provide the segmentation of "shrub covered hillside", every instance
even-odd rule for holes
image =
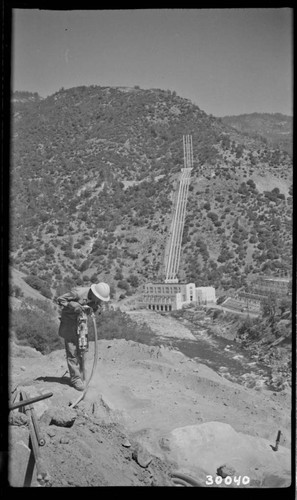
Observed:
[[[228,125],[235,128],[241,132],[253,137],[262,139],[267,144],[271,147],[276,148],[280,148],[292,154],[293,150],[292,136],[293,124],[293,117],[284,115],[280,113],[268,114],[270,113],[253,113],[249,114],[245,114],[236,116],[230,116],[222,117],[222,121]]]
[[[291,269],[292,162],[290,155],[281,149],[271,149],[263,140],[243,134],[204,112],[196,105],[170,91],[90,86],[61,90],[43,100],[36,94],[17,92],[12,99],[11,230],[11,261],[13,266],[26,274],[28,283],[35,284],[52,298],[74,285],[89,284],[100,279],[108,279],[116,296],[132,295],[143,282],[162,278],[164,250],[168,236],[172,214],[172,203],[183,163],[183,134],[191,134],[193,141],[194,165],[190,187],[180,269],[180,279],[194,280],[197,285],[210,284],[227,288],[241,286],[250,273],[281,274]]]

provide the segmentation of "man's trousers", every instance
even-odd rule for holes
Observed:
[[[65,339],[65,343],[66,357],[71,383],[75,382],[78,380],[82,380],[82,372],[81,359],[79,355],[79,351],[76,343],[74,343],[71,341]]]

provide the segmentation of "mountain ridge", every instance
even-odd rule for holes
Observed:
[[[100,278],[109,280],[118,296],[133,293],[141,283],[162,277],[162,263],[172,215],[172,201],[183,162],[182,135],[191,134],[193,139],[194,163],[188,201],[179,279],[195,280],[198,285],[209,284],[225,288],[242,285],[242,278],[252,270],[257,273],[265,271],[288,273],[290,269],[292,169],[292,159],[286,151],[269,148],[259,137],[253,138],[226,125],[219,119],[209,116],[196,105],[172,92],[159,89],[150,90],[89,86],[82,86],[60,91],[46,98],[22,99],[12,101],[12,243],[11,254],[14,266],[28,274],[37,273],[49,286],[54,293],[75,284],[89,283]],[[268,228],[275,224],[280,236]]]
[[[222,121],[235,129],[252,137],[259,137],[271,147],[278,147],[285,150],[292,156],[293,150],[293,143],[292,139],[293,133],[293,116],[287,115],[280,113],[259,113],[255,112],[253,113],[227,116],[221,117]]]

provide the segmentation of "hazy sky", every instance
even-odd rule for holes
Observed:
[[[207,113],[217,116],[257,112],[277,112],[292,115],[293,98],[292,81],[293,70],[292,9],[284,8],[240,9],[192,9],[80,10],[68,11],[24,9],[13,9],[12,54],[12,89],[37,92],[43,97],[53,94],[62,87],[67,88],[83,85],[116,86],[139,86],[144,89],[155,88],[175,90],[177,94],[191,100]]]

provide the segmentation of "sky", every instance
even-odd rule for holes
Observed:
[[[67,11],[27,9],[13,9],[11,70],[12,70],[11,90],[24,90],[38,93],[44,98],[61,89],[85,85],[140,87],[144,89],[156,88],[175,91],[177,95],[189,99],[209,115],[220,116],[259,112],[293,114],[293,9],[287,8],[186,9],[165,9],[79,10]]]

